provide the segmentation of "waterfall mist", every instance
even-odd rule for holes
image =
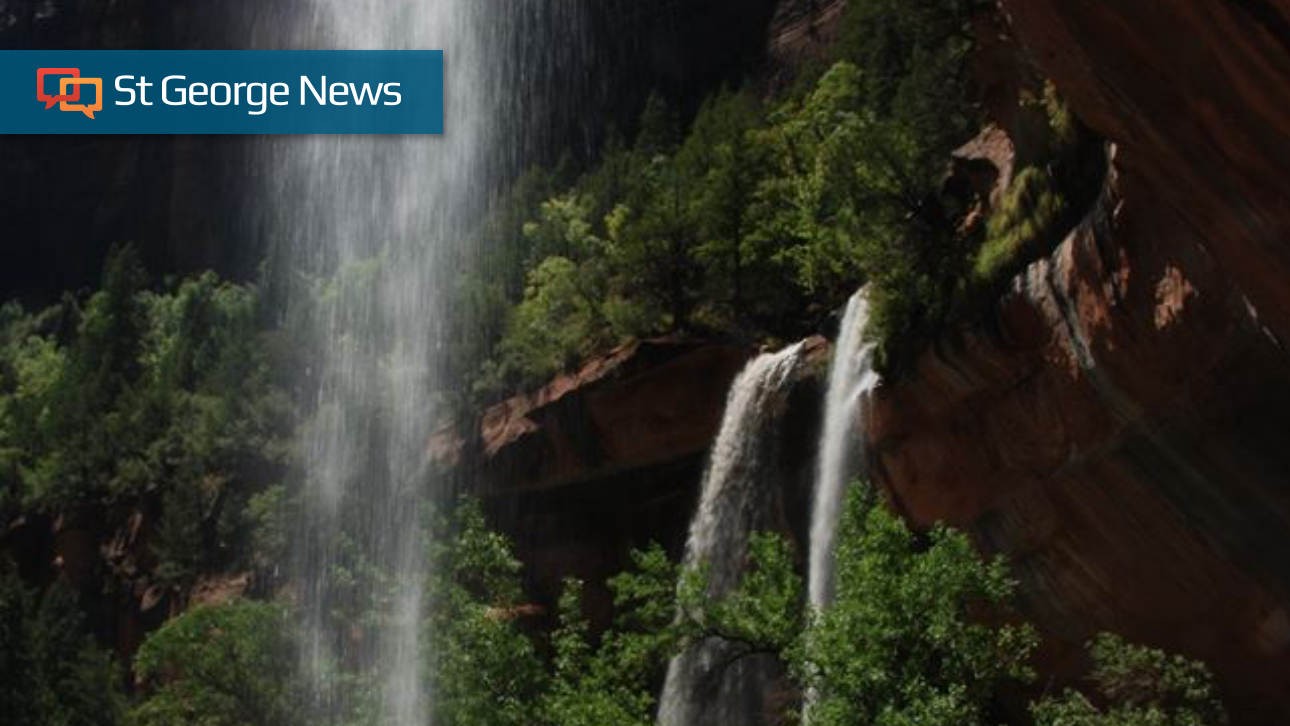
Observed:
[[[836,537],[848,480],[864,470],[862,450],[857,444],[862,439],[865,397],[880,381],[873,367],[876,346],[864,338],[869,316],[869,304],[865,290],[861,290],[850,299],[841,322],[830,370],[819,451],[810,530],[808,586],[810,604],[818,609],[825,607],[832,600]]]
[[[315,723],[345,723],[360,707],[386,726],[420,726],[428,721],[432,696],[422,668],[427,567],[422,508],[435,489],[424,464],[426,445],[437,416],[443,352],[455,342],[446,339],[451,286],[469,252],[464,243],[494,193],[533,148],[547,97],[574,103],[580,27],[578,5],[572,0],[536,3],[483,0],[295,0],[261,12],[252,42],[269,48],[440,49],[445,51],[445,134],[441,137],[318,136],[280,137],[260,141],[256,174],[262,183],[251,225],[275,247],[272,271],[285,300],[285,317],[304,341],[297,387],[305,421],[300,449],[305,478],[291,549],[290,575],[305,631],[300,663],[309,687],[310,720]],[[378,611],[372,622],[353,622],[364,607]]]
[[[739,583],[751,534],[768,527],[774,486],[773,477],[777,436],[775,411],[784,404],[787,386],[801,359],[802,345],[798,343],[774,354],[764,354],[753,360],[735,380],[729,392],[720,430],[713,446],[703,483],[699,505],[690,526],[685,557],[687,567],[707,563],[709,576],[708,595],[715,599],[732,591]],[[661,726],[693,726],[697,724],[762,724],[763,705],[775,672],[763,658],[742,658],[725,668],[731,645],[715,638],[696,645],[670,662],[657,720]]]

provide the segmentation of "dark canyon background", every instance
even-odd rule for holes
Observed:
[[[110,245],[123,241],[135,242],[153,272],[184,273],[209,269],[237,278],[251,277],[268,252],[246,242],[257,237],[240,212],[257,175],[249,152],[256,139],[231,136],[30,137],[0,139],[0,215],[5,221],[5,239],[0,254],[0,295],[44,301],[95,281]],[[587,24],[561,33],[574,54],[595,60],[595,75],[581,73],[570,63],[568,73],[553,80],[563,91],[533,89],[534,95],[568,96],[568,103],[536,106],[526,116],[529,163],[550,162],[564,150],[583,156],[592,155],[611,126],[628,132],[650,92],[660,92],[691,112],[706,92],[723,84],[735,84],[764,68],[766,35],[777,4],[772,0],[703,2],[561,0],[577,8]],[[200,49],[264,47],[258,28],[291,14],[292,0],[226,2],[127,0],[120,2],[11,0],[0,4],[0,48]],[[534,49],[508,50],[520,56]]]

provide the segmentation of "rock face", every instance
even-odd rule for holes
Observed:
[[[620,472],[670,463],[705,451],[719,423],[726,388],[751,353],[739,345],[655,340],[629,343],[600,358],[593,359],[575,373],[562,375],[534,394],[512,398],[484,411],[473,450],[480,463],[472,489],[488,494],[543,491],[611,477]],[[436,443],[434,448],[446,455],[448,444]]]
[[[1001,0],[1018,37],[1084,121],[1118,145],[1113,179],[1094,213],[1053,255],[1020,276],[989,318],[947,337],[922,357],[915,372],[880,392],[871,442],[880,480],[904,514],[921,526],[941,519],[970,529],[984,549],[1009,555],[1023,584],[1025,608],[1046,636],[1045,660],[1056,676],[1073,676],[1081,665],[1078,644],[1104,628],[1205,660],[1215,669],[1237,724],[1281,723],[1290,719],[1290,696],[1283,687],[1290,662],[1290,426],[1290,360],[1282,342],[1290,331],[1290,216],[1284,184],[1290,141],[1290,7],[1283,2],[1179,3]]]
[[[1045,670],[1061,678],[1079,674],[1082,642],[1103,629],[1206,660],[1214,667],[1240,724],[1275,723],[1290,717],[1284,677],[1290,668],[1290,551],[1284,545],[1290,514],[1290,359],[1257,310],[1183,217],[1159,203],[1144,179],[1115,171],[1095,209],[1053,254],[1018,277],[989,318],[946,337],[920,358],[915,372],[878,391],[870,437],[876,478],[902,513],[920,527],[942,520],[970,530],[985,551],[1008,555],[1022,584],[1024,609],[1046,635]],[[1120,154],[1116,169],[1133,168]]]
[[[1001,0],[1015,30],[1046,75],[1053,79],[1085,122],[1132,153],[1122,161],[1127,175],[1142,176],[1152,200],[1170,206],[1253,302],[1267,326],[1285,341],[1290,334],[1290,247],[1285,241],[1290,228],[1290,213],[1286,207],[1285,171],[1290,161],[1290,51],[1290,5],[1282,0],[1247,0],[1217,3],[1189,0],[1162,4],[1139,0],[1110,3],[1082,0]]]
[[[629,551],[655,540],[680,557],[705,466],[707,451],[719,428],[730,384],[755,351],[737,344],[656,340],[629,344],[590,362],[577,372],[560,377],[534,394],[511,399],[488,409],[471,435],[463,436],[447,427],[430,444],[436,463],[457,473],[460,487],[483,494],[490,517],[514,539],[532,597],[549,612],[557,600],[564,577],[578,577],[589,584],[585,606],[594,624],[606,624],[611,604],[604,581],[629,565]],[[802,371],[792,389],[777,429],[784,432],[778,471],[768,479],[782,482],[789,506],[782,514],[783,529],[800,532],[804,528],[819,416],[821,374],[827,364],[828,345],[822,338],[809,339]]]
[[[152,572],[156,563],[151,551],[151,540],[155,532],[159,501],[142,501],[122,512],[109,512],[99,507],[88,507],[54,517],[34,514],[22,517],[0,529],[0,560],[12,561],[28,585],[42,588],[61,581],[78,593],[88,627],[125,660],[131,658],[148,634],[190,603],[209,602],[239,586],[244,590],[253,583],[249,574],[238,573],[206,578],[188,593],[158,583]]]
[[[441,430],[430,443],[434,463],[453,472],[463,490],[484,494],[489,517],[511,536],[525,568],[526,589],[547,615],[552,615],[565,577],[578,577],[589,584],[584,603],[593,622],[607,623],[611,602],[604,580],[628,566],[630,550],[657,540],[679,557],[703,469],[704,455],[719,426],[727,387],[753,352],[739,345],[658,340],[628,344],[589,362],[575,373],[562,375],[537,392],[504,401],[486,410],[467,436],[454,426]]]
[[[779,0],[769,27],[768,58],[771,66],[767,69],[768,87],[780,90],[790,84],[798,69],[825,58],[838,34],[842,12],[845,7],[845,0]]]

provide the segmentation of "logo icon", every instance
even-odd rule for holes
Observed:
[[[91,119],[95,119],[94,112],[103,110],[103,84],[101,78],[82,78],[78,68],[42,68],[37,71],[38,90],[36,95],[39,101],[46,104],[46,111],[58,103],[60,111],[80,111]],[[63,76],[59,81],[59,95],[50,95],[45,92],[45,80],[47,75]],[[81,87],[85,85],[91,85],[95,88],[96,99],[93,104],[80,104]],[[70,87],[74,87],[74,93],[67,93]]]

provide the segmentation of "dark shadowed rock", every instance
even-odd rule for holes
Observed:
[[[1082,643],[1102,629],[1205,660],[1214,667],[1240,724],[1281,723],[1290,713],[1283,682],[1290,665],[1290,628],[1284,627],[1290,603],[1290,551],[1282,545],[1290,522],[1290,358],[1240,288],[1212,256],[1193,225],[1159,201],[1144,179],[1125,174],[1112,181],[1094,211],[1056,251],[1015,279],[991,316],[948,335],[920,358],[914,374],[879,390],[870,436],[876,477],[900,511],[919,527],[941,520],[968,529],[986,551],[1008,555],[1022,583],[1024,609],[1045,634],[1044,670],[1065,679],[1079,674]]]
[[[630,565],[630,550],[658,541],[679,559],[706,463],[707,453],[720,425],[730,383],[755,352],[745,346],[715,342],[685,342],[665,339],[634,342],[586,363],[578,372],[560,376],[541,390],[497,404],[486,411],[478,428],[465,435],[449,427],[438,432],[431,444],[431,456],[457,479],[461,489],[483,495],[491,519],[514,539],[531,594],[547,614],[553,613],[564,578],[574,576],[588,582],[587,611],[597,625],[607,624],[611,604],[605,580]],[[823,338],[812,338],[806,343],[805,363],[789,393],[778,429],[784,433],[777,471],[767,478],[784,487],[784,510],[774,516],[780,527],[800,537],[806,525],[821,402],[820,384],[830,349]]]

